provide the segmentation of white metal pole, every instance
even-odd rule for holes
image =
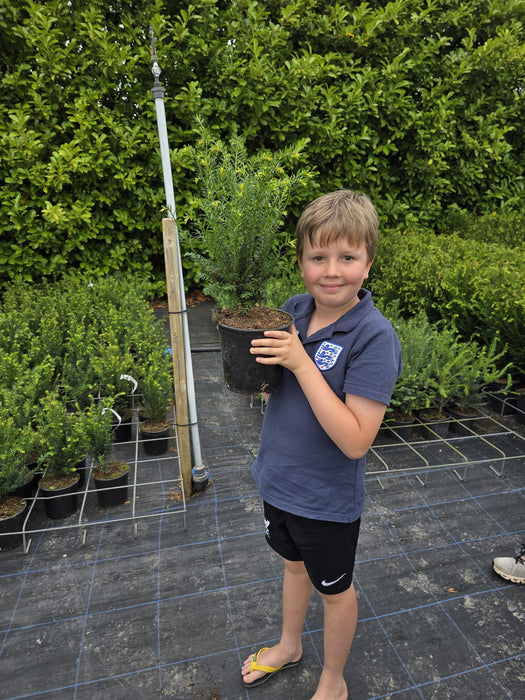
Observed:
[[[208,486],[209,477],[202,459],[198,427],[192,362],[184,284],[177,225],[176,220],[176,210],[167,128],[164,105],[164,90],[159,80],[161,70],[158,64],[155,46],[155,38],[150,25],[151,45],[152,73],[154,77],[152,92],[155,102],[166,202],[169,218],[173,218],[175,225],[175,234],[179,251],[178,260],[179,276],[181,291],[181,310],[186,368],[186,375],[188,407],[194,464],[193,471],[193,479],[195,490],[202,491]]]

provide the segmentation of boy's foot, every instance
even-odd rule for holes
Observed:
[[[515,557],[498,557],[493,560],[493,570],[501,576],[501,577],[514,583],[525,583],[525,545],[522,544],[520,554]]]
[[[250,655],[245,661],[242,668],[242,681],[244,685],[253,687],[259,685],[275,673],[292,667],[298,664],[302,657],[302,648],[296,654],[291,656],[281,651],[279,645],[270,648],[264,647],[255,654]]]

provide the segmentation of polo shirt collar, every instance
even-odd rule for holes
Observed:
[[[315,307],[314,299],[309,295],[306,296],[299,309],[294,310],[294,323],[302,342],[316,342],[331,338],[335,333],[340,332],[347,333],[353,331],[365,315],[369,312],[373,305],[371,295],[368,290],[361,288],[358,294],[360,301],[340,318],[332,324],[307,337],[307,331],[310,319]]]

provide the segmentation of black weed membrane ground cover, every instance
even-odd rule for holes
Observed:
[[[0,698],[139,700],[160,697],[234,700],[247,698],[307,700],[316,689],[323,658],[323,621],[321,600],[314,593],[304,629],[304,656],[300,665],[249,691],[240,684],[240,664],[248,654],[279,639],[282,566],[265,542],[261,505],[249,469],[258,445],[262,416],[261,405],[250,397],[230,393],[224,386],[209,302],[188,309],[201,447],[210,478],[207,490],[185,501],[181,493],[176,439],[172,431],[166,455],[148,457],[136,437],[114,449],[133,462],[132,486],[126,504],[106,509],[100,507],[88,480],[81,498],[81,511],[61,522],[47,519],[39,499],[34,504],[22,546],[0,554]],[[446,439],[418,426],[409,441],[386,427],[381,429],[368,460],[365,509],[354,575],[360,610],[355,641],[345,670],[351,700],[461,698],[494,700],[525,697],[525,586],[509,584],[492,572],[492,557],[516,555],[524,533],[525,443],[523,425],[487,405],[480,416],[465,423],[451,423]]]

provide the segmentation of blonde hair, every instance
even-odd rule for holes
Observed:
[[[358,245],[364,242],[367,250],[367,261],[371,262],[375,257],[378,235],[379,221],[376,210],[371,201],[366,195],[342,189],[324,195],[314,200],[306,207],[298,221],[296,229],[296,251],[299,261],[303,257],[305,241],[309,241],[310,245],[314,245],[314,240],[323,247],[332,241],[341,238],[345,238],[351,242]]]

